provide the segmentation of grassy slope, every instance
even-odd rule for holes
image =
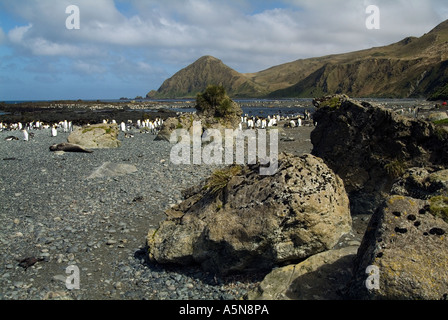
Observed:
[[[152,92],[152,97],[174,98],[185,97],[194,97],[210,84],[223,85],[231,97],[313,97],[331,93],[344,93],[357,97],[427,97],[436,94],[440,96],[448,94],[448,28],[448,19],[420,38],[409,37],[391,45],[342,54],[299,60],[273,67],[256,73],[242,74],[230,68],[217,59],[209,56],[201,58],[166,81],[157,92]]]

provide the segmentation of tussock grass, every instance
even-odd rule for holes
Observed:
[[[216,194],[223,190],[227,185],[231,178],[238,175],[242,173],[242,167],[237,165],[235,166],[231,166],[227,168],[214,171],[212,174],[204,188],[211,192],[212,194]]]

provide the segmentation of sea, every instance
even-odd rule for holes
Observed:
[[[312,104],[312,99],[278,99],[274,100],[266,99],[234,99],[241,107],[244,115],[251,117],[264,117],[276,115],[287,116],[293,117],[299,115],[303,115],[307,111],[313,113],[315,108]],[[131,99],[127,100],[119,99],[94,99],[90,100],[81,100],[88,102],[95,102],[118,103],[134,101],[165,103],[168,109],[176,112],[180,112],[184,113],[188,112],[192,113],[197,110],[189,106],[187,102],[191,102],[191,99],[175,99],[153,100],[137,100]],[[361,99],[370,102],[379,102],[385,105],[402,107],[423,104],[424,100],[412,99]],[[51,102],[55,100],[38,100],[24,101],[18,100],[16,101],[3,101],[7,104],[15,104],[27,102]],[[134,111],[152,112],[157,111],[156,109],[139,109]],[[8,113],[0,110],[0,116]],[[186,103],[184,107],[179,107],[182,103]]]
[[[306,110],[313,112],[312,99],[283,99],[279,100],[259,99],[234,99],[241,107],[244,115],[251,117],[264,117],[278,115],[291,117],[304,114]],[[153,102],[165,103],[170,110],[177,112],[188,113],[192,113],[196,111],[196,108],[186,107],[178,107],[183,102],[193,101],[191,99],[187,100],[165,99],[167,100],[137,100],[131,99],[127,100],[119,99],[95,99],[93,100],[81,100],[88,102],[94,102],[119,103],[133,101]],[[14,101],[3,101],[7,104],[14,104],[40,102],[52,102],[55,100],[16,100]],[[134,111],[153,112],[158,110],[154,109],[138,109]],[[8,114],[0,110],[0,115]]]

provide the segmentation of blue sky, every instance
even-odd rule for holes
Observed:
[[[107,99],[125,97],[145,96],[150,90],[159,88],[163,81],[204,55],[213,55],[239,72],[247,73],[260,71],[276,65],[300,59],[364,49],[389,44],[410,36],[420,36],[448,18],[448,2],[444,0],[290,0],[266,1],[244,0],[128,0],[0,0],[0,100]],[[66,28],[67,13],[65,8],[75,4],[80,10],[80,30],[70,30]],[[368,16],[365,9],[370,5],[376,5],[380,11],[380,29],[367,29],[365,22]]]

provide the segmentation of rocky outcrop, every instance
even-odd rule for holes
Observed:
[[[313,145],[313,155],[323,158],[326,164],[338,174],[343,180],[351,202],[352,213],[367,212],[373,213],[390,189],[395,180],[403,174],[407,168],[416,167],[442,166],[448,163],[448,146],[447,133],[426,121],[407,118],[385,108],[373,106],[365,102],[361,103],[350,99],[345,99],[339,105],[333,102],[329,105],[318,109],[314,115],[314,119],[317,123],[317,127],[312,133],[311,138]]]
[[[391,194],[406,196],[423,200],[427,200],[436,196],[448,196],[448,170],[444,169],[439,170],[430,167],[420,168],[409,168],[400,178],[396,180],[391,189]]]
[[[322,160],[311,155],[296,157],[280,154],[278,172],[271,176],[263,176],[259,174],[259,165],[241,167],[233,167],[217,172],[200,186],[189,191],[184,202],[166,211],[167,219],[161,223],[158,229],[149,231],[147,239],[150,258],[160,263],[191,264],[201,264],[205,270],[224,274],[257,270],[269,270],[275,266],[305,259],[313,255],[333,248],[341,236],[351,231],[351,220],[348,200],[342,181],[324,164]]]
[[[351,100],[344,96],[331,96],[316,101],[317,111],[313,118],[319,124],[312,134],[313,154],[321,157],[343,180],[351,202],[352,213],[374,212],[354,261],[353,277],[346,289],[347,298],[354,299],[446,299],[448,294],[448,240],[445,235],[448,230],[448,174],[446,168],[448,161],[448,141],[446,132],[430,122],[408,118],[387,109]]]
[[[165,120],[161,129],[154,140],[159,141],[170,141],[170,138],[173,132],[178,129],[185,129],[191,131],[194,121],[200,121],[201,119],[195,114],[186,114],[176,117],[171,117]]]
[[[193,114],[185,114],[175,118],[173,117],[169,118],[165,121],[161,130],[155,140],[161,140],[170,141],[171,134],[177,129],[184,129],[192,133],[193,123],[195,122],[200,123],[202,128],[201,132],[207,129],[219,129],[224,137],[224,129],[236,129],[241,121],[242,110],[240,106],[228,97],[223,86],[208,86],[205,92],[198,94],[195,107],[197,112]]]
[[[398,299],[431,300],[448,299],[448,223],[431,213],[431,202],[402,196],[395,195],[388,198],[373,216],[370,222],[355,261],[354,278],[349,288],[349,297],[356,299]]]
[[[358,246],[349,246],[341,249],[335,249],[323,252],[312,256],[299,264],[293,264],[283,267],[275,269],[265,277],[256,290],[250,293],[248,297],[249,300],[339,300],[344,298],[344,292],[346,285],[352,278],[352,264],[357,252]]]
[[[70,143],[79,145],[85,148],[94,149],[111,148],[115,148],[120,147],[121,143],[118,139],[118,126],[115,124],[98,124],[96,125],[85,126],[76,130],[72,132],[68,138],[68,142]]]

